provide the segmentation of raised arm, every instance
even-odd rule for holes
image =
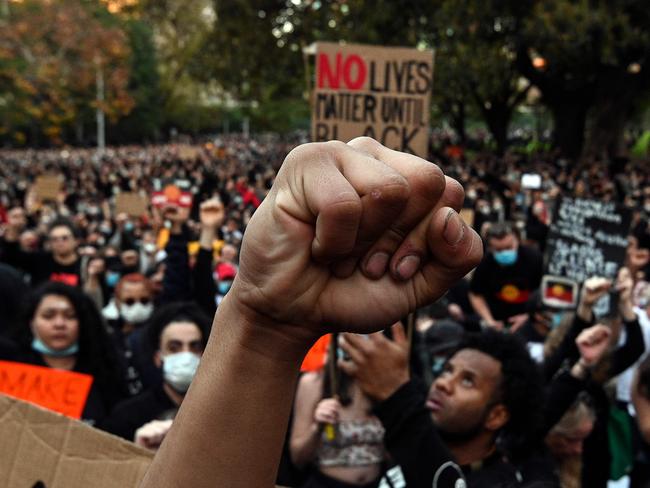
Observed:
[[[216,315],[212,333],[200,367],[171,430],[157,454],[143,482],[142,487],[214,487],[243,488],[273,486],[301,361],[311,344],[326,330],[378,331],[420,306],[436,299],[481,260],[482,246],[479,236],[462,222],[457,212],[462,205],[463,191],[458,183],[445,177],[436,166],[417,157],[390,150],[365,137],[346,144],[339,142],[306,144],[292,151],[286,159],[269,194],[250,221],[242,246],[239,273]]]

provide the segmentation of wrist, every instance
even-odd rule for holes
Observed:
[[[216,320],[225,322],[221,327],[228,327],[232,330],[239,345],[252,352],[266,357],[268,360],[299,368],[304,357],[313,344],[321,336],[317,332],[295,325],[280,322],[246,304],[237,298],[236,290],[232,290],[219,305]],[[227,323],[234,324],[229,327]]]

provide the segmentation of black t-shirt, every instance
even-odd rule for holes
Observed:
[[[152,420],[161,419],[162,416],[168,412],[174,412],[178,408],[164,391],[162,384],[145,391],[137,396],[123,401],[117,404],[111,413],[99,427],[101,429],[130,441],[134,440],[136,430]]]
[[[543,272],[543,260],[541,254],[534,249],[520,244],[516,262],[512,265],[504,266],[497,263],[491,253],[486,254],[483,260],[474,273],[470,286],[470,292],[483,296],[487,303],[493,316],[497,320],[504,320],[514,315],[526,313],[527,309],[527,303],[533,291],[539,288]]]
[[[25,252],[21,250],[17,242],[11,242],[3,241],[3,260],[7,263],[28,273],[31,277],[31,284],[34,285],[47,281],[57,281],[72,286],[81,286],[81,260],[77,259],[71,264],[67,265],[61,264],[55,261],[51,253],[45,252]]]

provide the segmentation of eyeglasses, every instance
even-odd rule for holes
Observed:
[[[151,302],[151,298],[142,298],[138,300],[131,298],[129,298],[122,301],[125,305],[131,306],[135,304],[135,303],[139,303],[143,305],[147,305]]]

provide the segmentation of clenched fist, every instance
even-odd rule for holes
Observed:
[[[243,241],[239,272],[235,281],[232,295],[242,310],[251,311],[278,324],[290,325],[293,336],[298,332],[311,340],[327,330],[345,330],[366,333],[384,328],[418,307],[436,300],[455,282],[480,262],[482,255],[482,243],[477,233],[465,225],[457,213],[463,204],[464,192],[459,183],[445,176],[437,166],[418,157],[391,150],[368,138],[358,138],[347,144],[338,141],[307,144],[294,149],[287,157],[268,196],[252,218]]]

